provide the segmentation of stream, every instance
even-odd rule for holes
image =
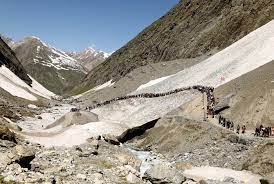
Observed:
[[[141,160],[140,172],[140,176],[143,177],[146,171],[152,167],[153,166],[159,164],[163,164],[163,163],[171,165],[171,163],[167,161],[161,156],[151,151],[147,151],[139,150],[130,146],[131,145],[122,145],[125,147],[139,159]]]

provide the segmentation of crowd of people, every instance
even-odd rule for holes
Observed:
[[[272,136],[272,128],[270,127],[264,127],[263,125],[259,125],[261,126],[255,128],[255,134],[253,135],[260,137],[268,137]]]
[[[231,121],[225,118],[220,115],[218,121],[220,125],[232,131],[235,131],[236,129],[236,133],[239,134],[241,133],[244,134],[246,133],[246,127],[245,125],[241,126],[239,124],[235,127],[234,123]],[[255,128],[255,132],[254,135],[258,137],[269,137],[274,135],[273,133],[274,131],[271,127],[265,127],[262,125],[258,126],[260,127]]]
[[[207,97],[207,115],[212,115],[213,118],[215,114],[214,112],[216,111],[214,111],[215,103],[214,91],[214,87],[206,86],[196,85],[198,86],[193,86],[192,89],[195,89],[201,92],[201,93],[205,93]]]
[[[238,124],[235,128],[234,122],[232,122],[232,121],[225,118],[220,115],[219,116],[218,123],[222,126],[232,131],[235,131],[236,129],[236,133],[239,134],[241,133],[244,134],[246,133],[246,127],[244,124],[242,127]]]

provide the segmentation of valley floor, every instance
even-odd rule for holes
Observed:
[[[67,127],[63,124],[46,129],[52,124],[70,111],[76,105],[60,104],[50,108],[41,110],[41,114],[31,118],[27,116],[17,124],[22,127],[23,131],[17,132],[27,140],[18,145],[14,145],[9,149],[4,149],[0,161],[6,160],[5,154],[23,155],[33,150],[34,158],[30,163],[30,168],[22,168],[18,162],[9,157],[10,161],[6,166],[2,165],[0,168],[2,174],[6,180],[12,180],[29,183],[52,183],[55,181],[61,183],[154,183],[158,180],[163,181],[167,180],[173,183],[194,183],[204,179],[208,183],[259,183],[261,176],[250,172],[241,171],[250,153],[257,147],[266,144],[269,140],[255,138],[249,135],[239,137],[235,134],[219,127],[213,120],[209,122],[198,122],[194,120],[187,120],[182,117],[178,119],[179,116],[167,117],[173,119],[169,125],[164,125],[164,117],[157,123],[155,127],[148,131],[143,135],[134,139],[128,143],[119,146],[110,144],[103,138],[99,138],[98,135],[112,132],[105,131],[111,122],[106,122],[106,126],[98,126],[99,121],[83,124],[75,122]],[[170,135],[176,128],[176,136],[182,140],[176,140]],[[195,137],[199,134],[206,130],[207,136]],[[120,125],[113,123],[115,133],[120,127]],[[123,127],[120,134],[129,127]],[[81,132],[74,131],[77,126]],[[197,134],[194,133],[197,127],[199,130]],[[159,131],[159,127],[163,131],[163,135]],[[196,145],[192,148],[189,144]],[[24,152],[19,154],[18,150]],[[156,137],[160,135],[164,137]]]

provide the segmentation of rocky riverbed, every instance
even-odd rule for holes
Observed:
[[[48,146],[37,144],[29,139],[24,140],[24,138],[3,129],[0,141],[0,172],[5,181],[14,181],[26,183],[92,183],[100,184],[111,183],[171,183],[186,184],[205,183],[209,184],[250,183],[249,179],[252,178],[254,184],[259,183],[259,179],[263,176],[271,176],[271,173],[262,173],[259,168],[263,163],[250,164],[256,159],[256,155],[251,156],[257,149],[258,155],[262,153],[267,161],[272,158],[265,155],[261,150],[261,145],[268,144],[264,139],[247,139],[213,126],[208,122],[197,122],[188,120],[184,120],[179,118],[180,122],[173,121],[168,123],[163,120],[158,121],[155,126],[136,139],[123,144],[119,143],[116,137],[112,135],[91,136],[82,143],[74,145],[62,146]],[[42,110],[42,114],[32,118],[27,118],[19,123],[25,131],[42,131],[44,126],[51,125],[55,119],[61,117],[70,110],[72,106],[62,105]],[[246,169],[253,171],[258,174],[255,174],[241,170]],[[268,152],[271,146],[264,146],[263,148]],[[173,137],[180,137],[180,142]],[[274,162],[269,161],[270,165]],[[178,120],[178,116],[174,119]]]

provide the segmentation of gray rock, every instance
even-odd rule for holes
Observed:
[[[235,179],[230,177],[226,177],[225,179],[224,177],[224,182],[227,183],[235,183],[233,184],[241,183],[241,182]]]
[[[96,149],[100,148],[99,147],[99,139],[97,138],[91,138],[89,139],[88,140],[89,144],[95,148]]]
[[[5,153],[4,155],[0,158],[5,159],[5,164],[18,163],[21,167],[30,169],[31,167],[30,163],[35,157],[35,153],[31,147],[27,147],[20,145],[16,145],[13,149]]]
[[[208,184],[205,180],[201,180],[197,183],[200,184]]]
[[[80,157],[88,157],[92,155],[98,155],[98,152],[95,150],[87,150],[89,151],[85,151],[78,153],[79,158]]]
[[[103,135],[103,139],[107,142],[114,145],[120,145],[120,143],[116,137],[112,135],[108,134],[104,134],[106,135]]]
[[[141,179],[134,174],[130,172],[126,177],[127,182],[132,183],[140,183]]]
[[[236,143],[246,145],[247,143],[245,139],[238,136],[234,134],[231,134],[228,138],[228,140],[232,143]]]
[[[87,176],[86,178],[86,175],[82,174],[78,174],[77,173],[76,178],[84,180],[86,180]]]
[[[180,184],[187,180],[186,179],[179,171],[174,168],[169,166],[165,164],[156,164],[158,165],[154,165],[153,167],[146,171],[143,178],[149,181],[153,184],[167,184],[169,183]]]

